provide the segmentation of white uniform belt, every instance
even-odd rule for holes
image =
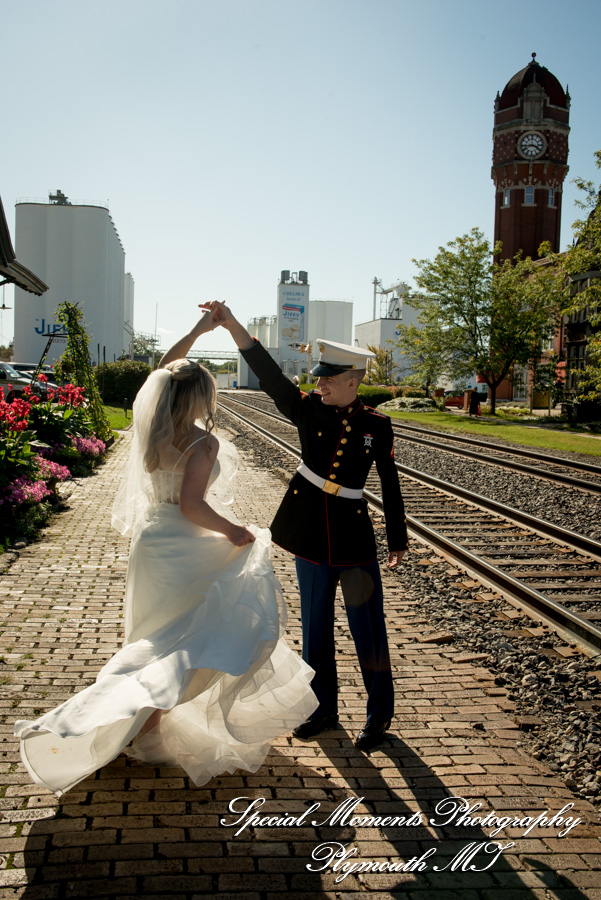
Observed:
[[[296,471],[312,484],[329,494],[343,497],[349,499],[361,499],[363,495],[363,490],[347,488],[332,482],[319,476],[309,469],[305,464],[301,462]]]

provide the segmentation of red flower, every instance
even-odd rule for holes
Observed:
[[[58,401],[60,405],[69,405],[75,408],[77,408],[83,405],[85,401],[83,387],[78,387],[72,384],[68,384],[58,388],[59,399]]]

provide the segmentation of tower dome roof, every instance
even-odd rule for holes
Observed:
[[[557,78],[545,67],[536,62],[536,54],[533,53],[531,62],[524,68],[515,74],[507,83],[498,101],[498,109],[506,109],[516,106],[519,98],[530,84],[534,82],[540,84],[549,98],[551,104],[565,108],[569,107],[568,97]]]

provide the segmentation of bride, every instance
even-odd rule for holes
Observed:
[[[270,560],[270,531],[238,523],[229,508],[237,459],[234,446],[213,434],[216,394],[215,381],[205,368],[184,358],[198,336],[216,327],[209,310],[191,331],[169,350],[139,392],[134,405],[134,437],[127,468],[113,507],[113,526],[132,539],[125,591],[125,644],[101,670],[95,683],[35,721],[17,721],[14,730],[21,740],[21,757],[34,781],[60,795],[116,757],[133,740],[127,754],[151,765],[180,765],[199,786],[214,776],[240,768],[255,773],[265,759],[272,739],[305,721],[318,704],[310,687],[313,671],[284,643],[285,605]]]

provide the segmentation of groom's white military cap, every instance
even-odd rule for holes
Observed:
[[[317,338],[316,342],[320,351],[320,358],[318,363],[312,370],[312,374],[316,376],[333,376],[345,371],[356,370],[362,370],[366,368],[368,359],[375,359],[375,354],[367,349]]]

